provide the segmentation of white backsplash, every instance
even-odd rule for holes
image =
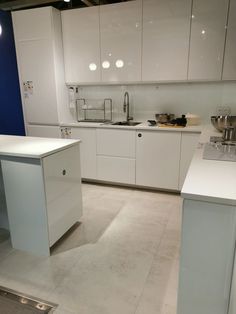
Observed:
[[[236,115],[236,82],[230,82],[208,83],[187,83],[151,85],[132,85],[122,86],[118,85],[110,86],[84,86],[79,88],[79,97],[83,98],[94,99],[112,98],[113,102],[113,120],[125,120],[125,113],[123,113],[123,103],[125,90],[129,92],[131,108],[131,114],[136,121],[144,121],[148,119],[155,119],[155,113],[165,112],[170,113],[174,113],[177,117],[188,112],[199,115],[203,124],[209,123],[211,115],[218,115],[217,106],[228,105],[231,109],[231,114]]]

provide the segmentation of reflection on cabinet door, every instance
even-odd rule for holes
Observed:
[[[69,10],[62,11],[62,19],[63,41],[64,51],[66,83],[81,82],[85,83],[88,82],[100,82],[100,57],[99,34],[99,6],[86,8]]]
[[[180,155],[180,150],[181,132],[166,132],[162,131],[158,132],[148,131],[137,131],[136,140],[136,184],[146,186],[167,189],[174,190],[178,190],[179,171]]]
[[[223,59],[225,39],[228,7],[228,0],[193,0],[191,35],[190,41],[189,64],[188,80],[221,80]]]
[[[235,80],[236,78],[236,40],[235,36],[236,32],[236,0],[230,0],[230,6],[228,23],[226,43],[224,60],[223,77],[221,77],[225,80]]]
[[[141,81],[141,43],[142,21],[142,0],[136,0],[122,3],[100,6],[100,19],[101,41],[101,58],[102,80],[103,82],[132,81]]]
[[[143,30],[142,81],[168,80],[170,81],[177,80],[187,80],[188,53],[190,29],[191,9],[191,0],[143,0]]]

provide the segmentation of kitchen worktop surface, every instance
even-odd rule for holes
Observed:
[[[181,194],[185,199],[190,199],[232,205],[236,205],[236,162],[229,161],[209,160],[203,159],[204,144],[210,141],[210,136],[222,136],[222,133],[215,130],[211,125],[207,127],[203,128],[198,144],[182,189]]]
[[[194,132],[199,132],[200,134],[202,126],[198,125],[198,126],[175,127],[169,126],[171,127],[165,126],[149,126],[147,122],[142,122],[139,124],[135,126],[128,126],[112,125],[108,123],[87,122],[76,122],[66,123],[61,123],[62,128],[63,127],[78,127],[99,128],[105,128],[120,129],[139,130],[160,131],[167,131]]]
[[[56,152],[67,148],[81,141],[78,140],[64,139],[57,139],[45,138],[18,136],[0,135],[0,156],[22,157],[27,158],[34,158],[39,159],[43,157],[47,156]]]

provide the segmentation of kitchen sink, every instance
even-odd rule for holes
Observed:
[[[141,124],[141,122],[127,121],[118,121],[120,122],[115,122],[111,124],[113,125],[128,126],[135,126],[139,124]]]

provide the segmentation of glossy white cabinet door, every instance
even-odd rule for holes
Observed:
[[[137,131],[136,136],[136,184],[144,186],[159,188],[174,190],[178,190],[180,156],[181,132],[166,132],[162,131],[158,132],[148,131]]]
[[[191,10],[191,0],[143,0],[143,30],[142,81],[163,81],[186,80],[187,78],[188,55],[190,30]]]
[[[181,140],[181,147],[180,166],[179,185],[179,190],[181,190],[191,162],[195,149],[197,145],[200,133],[182,133]]]
[[[74,139],[78,139],[82,140],[80,148],[81,154],[81,174],[82,178],[92,179],[96,179],[97,178],[96,161],[96,128],[71,128],[71,138]]]
[[[224,61],[223,75],[222,79],[225,80],[235,80],[236,78],[236,36],[235,38],[236,30],[236,0],[230,0],[230,4],[229,15],[227,32],[226,43]]]
[[[142,21],[142,4],[141,0],[136,0],[122,3],[100,6],[100,20],[101,42],[101,58],[102,80],[104,82],[115,82],[141,81],[141,43]]]
[[[235,207],[221,204],[210,203],[185,199],[183,206],[182,234],[179,279],[178,298],[178,305],[177,314],[228,314],[228,308],[232,271],[235,243],[235,232],[236,214]]]
[[[109,156],[120,157],[135,158],[135,131],[133,130],[128,130],[106,129],[97,129],[97,155],[104,155]]]
[[[225,38],[228,6],[228,0],[193,0],[191,35],[190,41],[189,64],[188,80],[221,80]]]
[[[43,167],[47,209],[47,214],[49,234],[49,243],[51,247],[72,225],[74,225],[79,220],[82,214],[81,178],[80,171],[80,157],[79,144],[72,147],[51,155],[44,158],[42,163]]]
[[[131,184],[135,184],[135,159],[118,157],[104,156],[97,156],[97,179],[100,180],[113,182],[120,183]]]
[[[90,82],[99,82],[101,78],[100,65],[100,55],[99,32],[99,6],[94,7],[84,8],[81,9],[67,10],[61,12],[62,18],[63,43],[64,47],[65,70],[66,74],[66,83],[78,82],[76,83],[83,82],[83,83]]]

